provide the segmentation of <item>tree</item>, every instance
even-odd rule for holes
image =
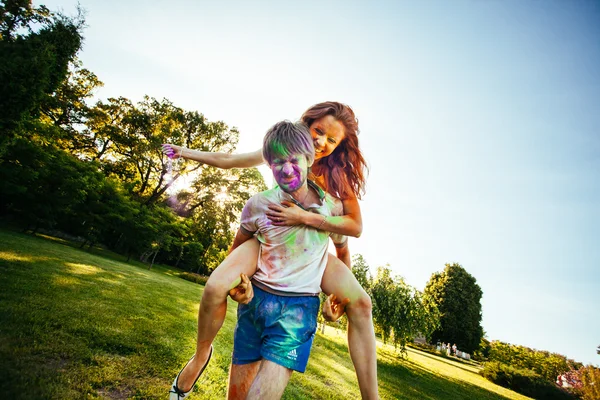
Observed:
[[[493,341],[489,343],[489,353],[488,357],[489,361],[495,361],[518,368],[532,370],[545,379],[551,382],[555,380],[557,376],[573,368],[580,368],[582,364],[570,359],[563,355],[546,351],[533,349],[523,346],[500,342],[501,341]]]
[[[81,147],[79,156],[99,160],[107,174],[116,177],[127,184],[132,194],[142,202],[149,205],[158,202],[168,189],[184,174],[200,174],[208,167],[199,163],[180,162],[168,181],[165,177],[169,159],[162,154],[160,144],[165,143],[172,143],[199,150],[210,151],[230,152],[234,150],[238,140],[238,131],[234,128],[229,128],[223,121],[211,122],[198,112],[189,112],[177,107],[167,99],[159,100],[147,96],[136,105],[126,98],[110,98],[107,103],[100,102],[88,112],[88,120],[85,132],[88,138],[87,142],[94,145]]]
[[[0,203],[0,210],[18,217],[26,226],[35,232],[39,228],[52,228],[66,215],[70,213],[77,205],[85,201],[86,193],[90,186],[87,182],[92,171],[77,158],[51,145],[43,146],[37,144],[24,138],[16,138],[10,146],[0,166],[0,191],[2,199]]]
[[[352,271],[355,277],[362,287],[368,292],[369,292],[372,282],[372,277],[370,273],[370,268],[363,256],[360,254],[354,254],[352,261]]]
[[[238,131],[221,121],[210,122],[200,112],[183,110],[166,99],[160,100],[147,96],[138,104],[122,97],[109,99],[90,106],[86,103],[102,83],[94,73],[84,68],[76,57],[82,41],[83,13],[72,19],[50,11],[44,6],[34,7],[30,0],[1,0],[0,8],[0,143],[0,215],[10,217],[35,232],[38,228],[59,229],[83,240],[82,246],[103,243],[113,250],[141,257],[151,264],[164,260],[206,273],[217,266],[227,253],[241,209],[251,195],[266,188],[261,174],[255,169],[220,170],[197,163],[180,161],[174,170],[166,173],[171,162],[161,151],[160,144],[167,142],[205,151],[232,152],[238,142]],[[168,192],[183,174],[191,175],[193,187],[174,194]]]
[[[92,98],[96,89],[104,85],[94,73],[83,67],[81,61],[73,58],[66,77],[52,94],[45,97],[41,103],[41,120],[44,124],[55,126],[57,132],[55,140],[60,147],[74,154],[81,155],[88,149],[96,146],[93,140],[87,133],[86,127],[92,108],[86,103],[86,99]]]
[[[0,58],[2,62],[0,73],[0,129],[5,132],[13,130],[25,121],[39,114],[41,104],[59,85],[67,74],[69,64],[81,47],[82,39],[81,32],[84,22],[81,14],[75,18],[68,18],[56,13],[52,13],[45,7],[34,8],[29,0],[4,0],[0,6]]]
[[[482,291],[475,278],[466,271],[459,263],[447,264],[443,272],[432,274],[424,292],[437,306],[441,314],[440,327],[433,332],[431,340],[455,343],[460,350],[472,353],[478,349],[483,335],[483,329],[481,325],[482,313],[481,303]]]
[[[31,0],[2,0],[0,7],[0,40],[13,41],[20,37],[26,36],[34,31],[32,27],[35,23],[44,25],[48,22],[50,15],[50,11],[43,5],[38,8],[33,8]]]
[[[194,228],[194,239],[202,245],[203,252],[197,272],[206,274],[212,271],[225,258],[228,249],[233,240],[233,236],[239,220],[239,216],[244,205],[251,195],[266,189],[262,176],[257,169],[238,169],[224,170],[211,167],[204,167],[198,171],[198,175],[192,186],[191,192],[187,193],[186,200],[180,211],[195,221]]]
[[[575,375],[578,379],[580,383],[580,387],[575,389],[574,391],[582,400],[593,400],[600,399],[600,378],[600,369],[590,364],[575,371]]]
[[[400,276],[392,277],[390,268],[385,267],[378,267],[377,276],[371,287],[371,294],[373,305],[373,318],[375,326],[382,336],[385,343],[391,338],[395,346],[400,345],[403,352],[406,344],[420,334],[427,336],[439,325],[439,315],[436,306],[413,287],[409,285]]]
[[[487,361],[490,355],[491,347],[490,341],[489,340],[485,338],[485,333],[480,342],[479,348],[473,353],[472,358],[478,361]]]
[[[414,292],[414,301],[416,305],[413,312],[413,317],[414,331],[419,333],[424,336],[427,340],[431,342],[432,335],[435,330],[439,328],[440,324],[440,313],[438,307],[431,297],[420,291],[416,290]]]

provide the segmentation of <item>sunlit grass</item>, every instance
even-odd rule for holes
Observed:
[[[102,269],[91,265],[72,263],[65,263],[65,265],[72,274],[81,275],[88,275],[101,273]],[[124,277],[123,275],[119,275],[120,277]]]
[[[99,249],[87,253],[62,240],[51,240],[0,230],[0,396],[15,399],[111,398],[164,399],[173,378],[194,351],[198,303],[204,287],[177,277],[178,270],[158,266],[149,271],[147,265],[136,262],[126,263],[124,257]],[[382,399],[523,399],[526,398],[489,382],[478,375],[476,367],[410,349],[405,359],[391,346],[378,344],[380,392]],[[347,349],[345,335],[328,326],[324,335],[317,334],[306,374],[294,374],[284,395],[284,399],[336,399],[361,398],[354,371]],[[214,343],[215,353],[192,398],[222,399],[225,395],[235,321],[235,304],[230,302],[224,327]]]
[[[1,252],[0,253],[0,260],[9,261],[33,262],[37,259],[34,257],[27,257],[12,251],[3,251]],[[39,258],[36,260],[40,260]]]

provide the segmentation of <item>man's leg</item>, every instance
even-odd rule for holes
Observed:
[[[261,364],[261,360],[252,363],[240,365],[232,364],[231,363],[229,373],[229,381],[227,395],[227,400],[242,400],[246,399],[249,389],[259,370]]]
[[[287,368],[268,360],[263,359],[260,363],[260,368],[249,390],[247,397],[248,400],[276,400],[280,399],[288,383],[293,371]]]
[[[372,306],[371,299],[358,282],[346,265],[333,255],[329,254],[327,266],[322,280],[321,287],[326,294],[335,294],[339,300],[347,298],[351,301],[346,307],[346,313],[348,317],[348,344],[350,354],[357,376],[362,399],[378,399],[377,366],[376,344],[372,316]]]

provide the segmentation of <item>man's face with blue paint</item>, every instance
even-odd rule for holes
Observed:
[[[306,156],[303,154],[293,154],[293,153],[286,156],[278,156],[273,158],[270,167],[276,181],[282,190],[290,194],[300,189],[305,183],[307,178],[309,165]]]

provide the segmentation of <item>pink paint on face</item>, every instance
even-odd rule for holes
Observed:
[[[291,155],[277,157],[273,159],[270,166],[276,181],[282,190],[290,194],[300,189],[306,181],[308,169],[308,165],[306,157],[302,154],[289,154]]]

